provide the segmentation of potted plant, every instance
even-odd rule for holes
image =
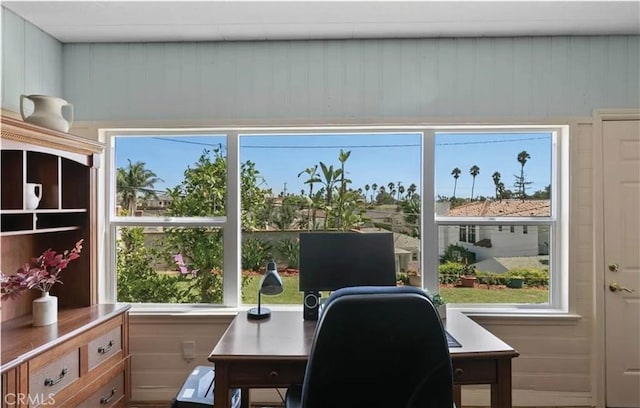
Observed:
[[[81,238],[71,250],[65,250],[61,255],[50,249],[45,250],[38,258],[33,258],[18,269],[16,274],[8,276],[0,272],[2,300],[16,298],[31,289],[41,290],[42,296],[33,300],[32,314],[33,314],[33,326],[43,326],[57,322],[57,297],[48,294],[55,283],[62,283],[58,275],[68,266],[69,262],[79,258],[81,253],[83,240]]]
[[[429,292],[427,292],[427,296],[428,296],[432,303],[436,308],[441,319],[441,320],[445,320],[446,318],[446,300],[438,293],[433,294]]]
[[[522,276],[511,276],[508,281],[506,285],[510,288],[522,289],[524,282],[524,277]]]
[[[417,271],[413,270],[409,270],[407,273],[408,278],[409,282],[410,285],[416,287],[422,287],[422,282],[421,277]]]
[[[460,285],[463,287],[474,287],[475,283],[477,280],[475,269],[475,266],[466,264],[462,267],[462,272],[460,278]]]

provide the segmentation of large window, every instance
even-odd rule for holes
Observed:
[[[400,126],[388,127],[201,129],[194,131],[158,130],[107,132],[110,153],[106,175],[110,187],[108,217],[109,243],[106,294],[119,301],[153,304],[202,304],[236,307],[257,302],[257,287],[268,260],[276,260],[286,288],[282,295],[261,297],[264,303],[301,304],[302,296],[298,289],[298,233],[310,230],[343,230],[361,233],[394,232],[397,283],[419,285],[442,294],[448,302],[476,307],[566,309],[566,257],[560,247],[566,244],[566,221],[560,217],[566,207],[566,153],[562,153],[562,129],[538,127],[533,129],[505,128],[456,129]],[[473,287],[461,287],[462,276],[476,278]],[[514,278],[524,278],[524,288],[511,287]]]
[[[116,275],[116,299],[120,302],[145,303],[190,303],[222,304],[224,288],[224,233],[227,222],[227,144],[225,135],[158,134],[154,135],[114,135],[110,140],[111,163],[110,170],[111,197],[109,211],[111,239]]]
[[[475,278],[474,288],[464,288],[470,293],[460,302],[475,304],[513,304],[549,306],[558,304],[550,289],[558,289],[561,271],[556,242],[560,226],[558,206],[560,202],[557,152],[558,136],[555,130],[523,131],[482,130],[474,132],[436,131],[434,137],[436,212],[435,222],[438,227],[438,247],[441,291],[453,298],[461,294],[457,285],[460,275]],[[525,288],[515,288],[516,278],[524,278]],[[483,295],[477,288],[489,289]],[[503,229],[503,225],[509,225],[509,233]]]
[[[243,290],[243,300],[248,303],[255,303],[257,298],[257,283],[267,261],[272,258],[277,261],[286,289],[280,296],[262,297],[264,303],[302,304],[302,294],[298,289],[298,236],[301,231],[354,231],[361,233],[393,232],[395,240],[396,272],[399,280],[408,282],[408,275],[420,276],[420,233],[422,132],[309,132],[304,133],[263,133],[241,134],[239,145],[241,163],[251,163],[260,175],[260,187],[266,191],[260,211],[256,211],[252,228],[242,230],[242,276],[252,278],[252,282]],[[242,191],[254,188],[243,180]],[[251,198],[242,197],[243,207],[249,207],[244,203]]]

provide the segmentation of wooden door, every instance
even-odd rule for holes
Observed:
[[[604,247],[605,325],[606,403],[607,407],[640,407],[640,120],[620,120],[610,121],[604,120],[602,124],[603,150],[604,234]]]

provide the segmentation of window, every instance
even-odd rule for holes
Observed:
[[[476,227],[473,225],[469,225],[471,226],[467,226],[468,232],[468,242],[472,244],[476,243]]]
[[[445,262],[440,264],[440,282],[445,285],[444,293],[457,296],[456,292],[447,290],[455,281],[456,275],[467,274],[471,264],[479,287],[503,286],[509,289],[509,277],[518,275],[525,277],[527,294],[518,291],[512,299],[502,298],[500,291],[493,292],[492,296],[467,296],[463,303],[477,304],[482,303],[498,304],[505,303],[546,307],[558,305],[558,294],[549,291],[552,282],[559,282],[561,263],[555,258],[558,254],[553,246],[561,225],[557,216],[561,199],[558,193],[559,179],[557,156],[558,133],[554,130],[530,131],[494,131],[485,130],[477,132],[437,131],[434,135],[436,217],[439,258]],[[507,236],[498,233],[506,223],[513,234],[517,225],[523,225],[523,235]],[[458,234],[452,233],[457,228]]]
[[[267,260],[275,258],[287,290],[279,296],[262,296],[262,303],[302,304],[302,294],[297,287],[298,257],[298,236],[301,231],[314,230],[339,230],[373,233],[380,231],[393,231],[395,238],[396,273],[421,273],[417,255],[411,255],[420,250],[420,215],[422,134],[401,132],[318,132],[301,133],[248,133],[239,135],[240,162],[253,164],[260,180],[259,185],[264,195],[264,205],[255,214],[251,228],[242,229],[242,275],[255,281],[243,289],[243,303],[253,304],[257,302],[256,283]],[[243,203],[251,199],[244,196],[248,188],[243,178]]]
[[[104,271],[115,271],[104,282],[106,297],[128,302],[158,304],[200,304],[236,307],[257,302],[257,285],[267,260],[275,259],[285,282],[285,295],[261,297],[264,303],[301,304],[302,295],[297,288],[297,233],[311,229],[341,229],[372,233],[381,229],[394,232],[398,279],[409,285],[408,275],[417,275],[429,290],[439,290],[448,301],[476,307],[556,308],[566,310],[566,256],[560,256],[567,241],[566,221],[558,216],[566,212],[566,146],[561,143],[564,128],[467,128],[371,127],[279,128],[115,131],[105,132],[110,149],[107,157],[109,255]],[[474,273],[483,296],[474,297],[456,287],[460,274]],[[508,287],[512,275],[525,275],[525,289],[503,298],[500,291],[485,291],[492,286]],[[505,225],[513,233],[516,226],[523,226],[523,235],[501,234]],[[423,201],[422,196],[436,198]]]
[[[117,134],[110,137],[111,167],[111,196],[109,214],[112,249],[115,259],[116,300],[120,302],[145,303],[223,304],[224,235],[227,224],[226,210],[227,180],[226,135],[212,135],[158,134],[151,136]]]
[[[462,242],[467,242],[467,226],[459,226],[459,240]]]

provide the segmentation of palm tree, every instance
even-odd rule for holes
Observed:
[[[392,190],[393,192],[395,188],[395,184],[393,182],[389,182],[387,186],[388,186],[390,193]]]
[[[346,186],[352,181],[345,178],[345,163],[348,159],[352,151],[348,151],[344,152],[341,148],[340,153],[338,159],[341,165],[341,169],[339,170],[340,184],[340,188],[338,198],[338,227],[341,228],[342,226],[342,217],[344,205],[345,195],[347,191]]]
[[[309,185],[309,203],[310,203],[307,214],[307,220],[309,224],[307,225],[308,229],[315,224],[315,216],[316,212],[313,203],[313,184],[322,181],[317,175],[317,169],[318,165],[315,166],[307,168],[299,173],[298,174],[298,178],[305,173],[309,175],[309,178],[303,183]]]
[[[499,195],[499,187],[501,175],[500,172],[497,171],[493,173],[492,178],[494,183],[495,189],[495,195],[496,199],[501,198]]]
[[[457,167],[452,170],[451,175],[453,175],[455,181],[454,182],[453,198],[455,198],[456,195],[457,181],[460,176],[461,172],[461,170]]]
[[[373,183],[371,187],[372,189],[372,197],[371,201],[373,202],[376,194],[375,194],[378,188],[378,185],[375,183]]]
[[[474,190],[475,184],[475,179],[478,174],[479,174],[480,170],[478,166],[477,165],[473,165],[470,169],[470,174],[471,174],[473,178],[471,194],[471,201],[473,201]]]
[[[402,195],[403,195],[405,191],[405,187],[399,184],[398,185],[398,200],[399,202]]]
[[[368,191],[370,190],[370,186],[371,185],[367,184],[364,186],[365,190],[365,201],[366,203],[366,199],[368,195]]]
[[[140,161],[133,163],[128,158],[128,164],[127,168],[117,168],[117,191],[120,195],[123,208],[128,208],[128,215],[133,216],[137,207],[138,200],[141,196],[147,198],[156,196],[154,188],[155,183],[164,181],[157,177],[156,173],[145,168],[145,163]]]
[[[526,193],[526,185],[524,177],[524,167],[528,159],[532,158],[531,157],[529,153],[523,150],[518,154],[517,159],[518,161],[521,165],[521,170],[519,182],[520,186],[520,195],[523,201],[525,199]]]
[[[413,183],[408,187],[407,191],[408,193],[408,197],[410,198],[414,195],[417,190],[417,186]]]

